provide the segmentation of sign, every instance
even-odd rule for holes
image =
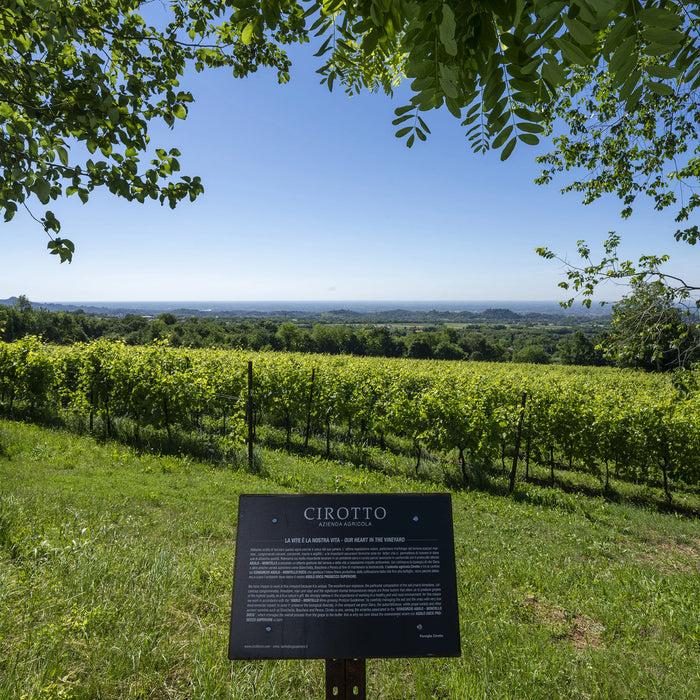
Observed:
[[[331,494],[323,495],[240,495],[229,649],[229,659],[342,658],[459,656],[460,652],[451,499],[449,494]]]

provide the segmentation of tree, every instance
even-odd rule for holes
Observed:
[[[435,359],[450,360],[462,360],[465,356],[464,350],[454,342],[442,341],[437,346],[434,353]]]
[[[158,314],[157,319],[163,322],[167,326],[172,326],[178,323],[177,317],[173,313],[169,312]]]
[[[414,334],[414,337],[407,344],[407,349],[406,351],[407,357],[415,359],[428,359],[433,357],[433,349],[429,341]]]
[[[297,3],[279,2],[271,15],[266,11],[265,24],[275,30],[273,36],[244,29],[260,15],[260,9],[247,2],[229,3],[242,8],[237,11],[218,0],[195,2],[172,0],[159,28],[148,25],[138,11],[150,4],[142,0],[4,0],[0,9],[0,208],[8,222],[20,207],[36,197],[43,206],[63,195],[77,195],[84,203],[95,188],[104,187],[117,196],[141,202],[149,198],[174,206],[183,199],[193,199],[204,190],[198,177],[184,176],[174,182],[173,177],[179,171],[178,150],[149,147],[149,124],[161,120],[172,127],[176,119],[184,119],[193,95],[177,88],[185,69],[227,66],[240,78],[262,65],[276,66],[281,81],[288,79],[289,61],[278,45],[305,38],[303,14]],[[51,239],[47,247],[63,261],[71,259],[75,248],[70,240],[59,237],[60,223],[49,209],[40,219]],[[140,157],[147,154],[151,159],[147,167],[140,166]]]
[[[548,364],[550,361],[550,356],[542,346],[535,344],[525,346],[513,354],[513,361],[519,363]]]
[[[308,351],[311,344],[310,334],[306,331],[301,329],[292,322],[284,322],[279,327],[276,333],[276,337],[280,348],[289,351]]]
[[[365,353],[370,356],[387,357],[394,357],[402,355],[403,346],[392,334],[390,330],[386,327],[372,327],[364,329],[362,333],[364,344]]]
[[[602,346],[607,356],[615,360],[618,366],[660,371],[686,368],[700,357],[700,333],[695,323],[675,304],[676,300],[673,294],[663,282],[657,280],[653,282],[637,281],[633,283],[633,293],[613,306],[613,316],[610,330],[603,339]]]
[[[593,342],[587,338],[582,331],[578,330],[573,333],[571,338],[560,343],[558,347],[560,360],[562,364],[571,365],[598,365],[603,364],[603,360],[601,350],[597,349]]]
[[[605,254],[600,261],[592,261],[589,245],[579,240],[578,251],[582,264],[575,264],[558,257],[567,267],[566,275],[568,281],[559,283],[561,287],[572,291],[590,308],[593,296],[600,284],[610,282],[625,283],[630,291],[614,307],[610,330],[604,336],[601,345],[605,355],[619,366],[658,371],[689,368],[700,359],[700,333],[697,314],[700,302],[696,295],[700,288],[662,270],[662,265],[668,261],[668,256],[643,255],[636,264],[629,260],[620,260],[617,253],[620,237],[611,232],[604,244]],[[549,259],[557,257],[549,250],[541,248],[537,251],[544,257]],[[574,302],[575,296],[563,304],[568,307]]]
[[[676,207],[676,223],[687,222],[691,214],[700,204],[700,196],[696,193],[700,162],[698,136],[700,113],[697,91],[700,81],[687,85],[679,82],[677,74],[653,55],[640,58],[640,64],[652,75],[677,78],[670,82],[651,82],[644,84],[633,110],[629,110],[627,86],[619,86],[608,70],[590,66],[572,70],[566,87],[557,101],[549,106],[547,124],[551,132],[555,120],[563,120],[569,130],[554,137],[556,150],[536,160],[546,166],[538,180],[542,184],[549,183],[557,173],[572,170],[582,176],[562,188],[562,193],[577,192],[582,194],[584,203],[589,203],[608,193],[615,194],[622,203],[621,216],[628,219],[641,194],[651,199],[656,210]],[[676,229],[675,238],[694,244],[700,234],[697,224]]]
[[[190,68],[230,67],[237,78],[266,65],[277,69],[280,82],[288,80],[290,63],[283,46],[313,39],[319,46],[321,80],[330,88],[341,83],[348,92],[383,89],[389,94],[403,77],[409,81],[413,97],[396,111],[397,134],[408,146],[427,137],[426,111],[445,108],[465,125],[472,150],[498,149],[505,160],[519,142],[537,145],[563,85],[571,84],[580,68],[593,67],[604,71],[632,114],[650,93],[675,100],[686,87],[695,88],[699,69],[698,4],[686,2],[623,0],[356,0],[171,0],[163,12],[154,11],[146,0],[4,0],[0,13],[0,204],[6,220],[35,197],[43,206],[63,195],[78,195],[83,202],[97,186],[130,200],[156,199],[171,206],[202,193],[202,181],[189,175],[172,181],[179,168],[177,149],[151,148],[148,139],[149,124],[160,119],[170,126],[186,116],[191,93],[179,90],[179,78]],[[49,249],[63,261],[72,259],[74,245],[59,235],[61,225],[49,209],[39,218],[50,238]],[[152,27],[139,12],[154,14]],[[151,159],[145,169],[139,165],[143,155]]]
[[[700,168],[700,98],[700,64],[697,50],[700,14],[697,2],[670,2],[662,5],[648,2],[635,19],[641,40],[652,39],[661,45],[684,33],[683,45],[674,62],[668,59],[673,53],[653,46],[625,54],[632,45],[630,37],[624,39],[610,60],[569,67],[566,84],[558,98],[544,106],[546,133],[554,133],[555,150],[537,159],[544,167],[537,183],[548,184],[561,172],[575,172],[577,177],[561,188],[563,193],[574,192],[581,194],[586,204],[611,193],[621,201],[621,218],[630,218],[642,194],[652,201],[655,211],[670,209],[675,212],[675,239],[695,245],[700,237],[700,229],[690,218],[700,204],[699,184]],[[662,283],[679,304],[700,306],[698,283],[680,278],[665,271],[670,257],[662,254],[645,254],[636,261],[620,261],[616,253],[620,238],[613,231],[605,243],[605,253],[600,260],[591,260],[589,245],[579,240],[579,253],[586,263],[581,267],[565,260],[569,282],[560,285],[574,290],[588,307],[598,285],[611,279],[628,284],[633,296],[638,283]],[[641,28],[636,19],[646,17],[653,12],[658,26]],[[563,259],[546,248],[538,248],[539,254],[547,258]],[[618,41],[618,35],[613,27],[606,41]],[[675,19],[669,14],[659,15],[659,10],[676,13]],[[569,306],[574,302],[572,297],[564,305]]]

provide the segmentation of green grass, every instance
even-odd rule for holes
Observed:
[[[125,447],[28,425],[0,422],[0,698],[322,698],[324,665],[320,661],[230,662],[226,659],[233,566],[237,497],[239,493],[427,491],[444,490],[444,484],[324,460],[291,456],[277,451],[261,451],[258,474],[217,468],[182,458],[140,454]],[[519,483],[515,497],[506,497],[492,475],[492,489],[452,491],[463,655],[457,659],[368,660],[368,698],[700,698],[700,528],[697,519],[579,493]]]

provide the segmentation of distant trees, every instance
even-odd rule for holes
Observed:
[[[490,341],[480,332],[468,331],[459,339],[459,344],[469,359],[476,361],[495,361],[503,359],[506,352],[504,348]]]
[[[443,341],[435,348],[434,356],[436,359],[447,360],[461,360],[466,359],[466,353],[459,345],[453,342]]]
[[[429,359],[433,357],[433,348],[430,343],[426,338],[414,334],[414,338],[407,343],[407,357],[415,359]]]
[[[310,335],[307,331],[303,331],[295,324],[291,322],[284,322],[279,327],[276,333],[276,338],[279,344],[280,348],[290,351],[299,352],[307,352],[311,350],[312,345]]]
[[[550,356],[542,346],[533,344],[525,346],[513,354],[513,361],[520,363],[543,364],[549,364],[551,360]]]
[[[25,296],[21,295],[12,306],[0,307],[0,339],[8,341],[17,340],[27,335],[42,336],[47,342],[58,343],[69,343],[86,341],[92,338],[96,338],[103,334],[106,326],[102,319],[94,318],[89,318],[84,315],[64,312],[50,312],[41,308],[35,309]]]
[[[286,320],[192,317],[184,319],[170,313],[151,318],[138,315],[110,318],[91,316],[83,312],[50,311],[33,307],[28,300],[20,298],[11,306],[0,306],[0,340],[15,341],[28,335],[41,336],[48,343],[65,344],[88,341],[101,337],[123,340],[127,345],[145,345],[164,340],[176,347],[264,350],[421,359],[537,363],[557,362],[568,365],[596,365],[611,364],[650,371],[662,371],[688,367],[700,360],[700,330],[695,319],[676,305],[666,285],[638,282],[634,294],[613,305],[613,317],[607,327],[597,322],[576,326],[548,323],[449,325],[401,325],[318,323],[313,324]]]
[[[604,364],[603,353],[582,331],[578,330],[573,333],[572,337],[559,343],[558,348],[560,360],[562,364],[573,365],[600,365]]]

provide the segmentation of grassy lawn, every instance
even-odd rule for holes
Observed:
[[[441,491],[446,487],[429,481],[356,468],[344,463],[291,456],[275,451],[262,451],[258,473],[213,468],[190,459],[139,454],[125,447],[22,424],[0,422],[0,698],[323,698],[322,661],[230,662],[226,658],[232,581],[237,498],[239,493]],[[694,518],[520,482],[515,499],[486,490],[453,490],[453,502],[462,648],[461,659],[368,660],[368,698],[700,698],[700,524]]]

